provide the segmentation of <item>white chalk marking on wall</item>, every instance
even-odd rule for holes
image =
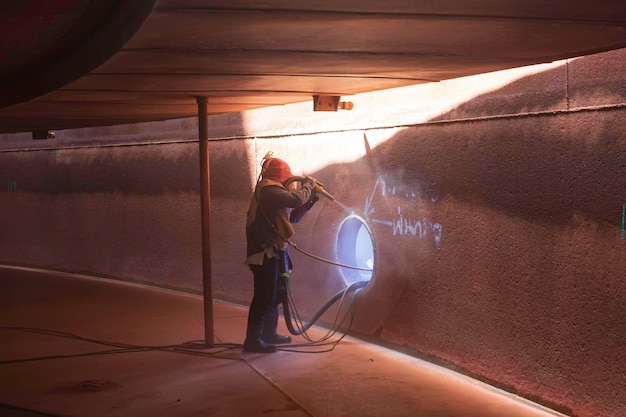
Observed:
[[[7,189],[8,193],[13,193],[17,192],[17,181],[13,180],[7,180],[6,182],[7,186]]]
[[[392,185],[388,188],[384,178],[379,177],[374,186],[370,197],[366,199],[364,213],[372,223],[379,224],[390,227],[392,231],[392,236],[404,236],[415,237],[424,240],[431,234],[436,247],[440,248],[442,236],[442,225],[437,222],[433,222],[425,217],[418,219],[405,218],[403,214],[401,205],[397,205],[397,217],[390,220],[373,218],[371,216],[377,212],[373,205],[373,201],[378,192],[384,198],[388,190],[392,196],[397,196],[398,187]],[[418,191],[405,189],[399,196],[409,199],[414,199],[423,194]],[[434,192],[431,197],[431,201],[435,202],[439,195],[439,192]],[[434,200],[432,196],[437,196]]]

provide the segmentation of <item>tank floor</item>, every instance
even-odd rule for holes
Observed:
[[[329,353],[304,353],[323,349],[288,347],[274,354],[245,353],[236,345],[243,342],[248,308],[218,301],[214,302],[215,347],[210,349],[193,342],[204,338],[203,305],[201,297],[130,284],[75,275],[45,272],[19,268],[0,268],[0,415],[16,417],[57,416],[130,416],[134,417],[185,416],[315,416],[542,417],[560,414],[441,367],[348,336]],[[316,326],[310,333],[320,336],[326,331]],[[304,343],[303,338],[295,337],[293,343]]]

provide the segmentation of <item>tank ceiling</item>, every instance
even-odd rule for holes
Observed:
[[[583,0],[495,0],[430,2],[409,0],[370,1],[354,0],[338,1],[228,0],[216,1],[182,0],[68,0],[61,2],[34,0],[3,6],[0,12],[0,92],[0,133],[86,127],[161,120],[193,116],[197,113],[196,96],[207,96],[210,115],[311,100],[314,95],[350,96],[354,94],[430,82],[612,50],[626,46],[626,8],[612,0],[587,1]]]

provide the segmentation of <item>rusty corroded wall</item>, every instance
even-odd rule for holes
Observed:
[[[355,109],[350,113],[312,114],[309,103],[211,118],[211,195],[213,279],[216,297],[247,304],[252,292],[250,273],[242,263],[245,251],[243,222],[260,161],[268,149],[292,163],[293,173],[315,175],[337,198],[337,204],[323,198],[297,227],[294,240],[302,248],[324,258],[337,261],[338,231],[345,217],[357,215],[370,227],[375,247],[373,280],[357,299],[354,330],[363,337],[409,351],[577,416],[625,416],[623,376],[626,372],[622,343],[626,338],[626,264],[624,230],[626,195],[626,103],[625,50],[534,67],[354,97]],[[18,136],[2,138],[4,151],[0,152],[0,262],[96,274],[195,292],[201,292],[198,162],[195,123],[190,120],[119,128],[57,133],[58,142],[32,143]],[[310,314],[345,285],[342,270],[294,252],[293,292],[302,313]]]

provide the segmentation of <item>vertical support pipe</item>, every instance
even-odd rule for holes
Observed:
[[[198,111],[199,143],[200,168],[201,220],[202,248],[203,284],[204,308],[205,344],[206,347],[213,347],[214,341],[213,306],[211,263],[210,228],[210,184],[209,161],[208,136],[207,97],[197,97]]]

